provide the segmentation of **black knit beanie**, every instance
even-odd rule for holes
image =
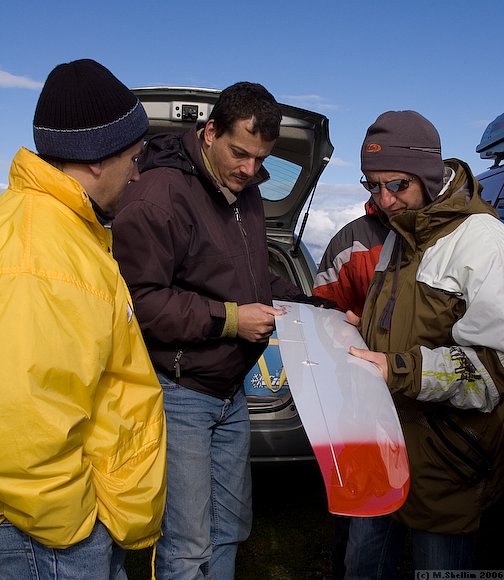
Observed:
[[[373,124],[368,128],[361,150],[361,169],[363,173],[374,171],[398,171],[412,174],[418,177],[423,184],[427,198],[432,201],[437,197],[443,186],[444,167],[441,155],[441,147],[439,134],[431,122],[415,111],[406,110],[404,111],[391,111],[381,114]]]
[[[93,60],[83,59],[56,66],[49,75],[41,92],[34,115],[34,140],[38,153],[42,156],[66,161],[83,162],[97,162],[124,151],[137,142],[145,135],[148,129],[148,119],[144,109],[138,98],[105,67]]]

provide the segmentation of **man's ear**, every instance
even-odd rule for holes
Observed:
[[[101,162],[97,162],[97,163],[88,164],[88,166],[93,176],[98,177],[101,175],[103,167]]]
[[[215,126],[214,121],[215,120],[212,119],[208,120],[204,128],[204,141],[207,146],[210,146],[215,139],[216,138],[215,133]]]

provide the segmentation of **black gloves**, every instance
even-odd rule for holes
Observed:
[[[288,300],[295,302],[309,304],[318,307],[337,309],[337,304],[333,301],[321,298],[314,296],[309,296],[303,293],[299,294]]]

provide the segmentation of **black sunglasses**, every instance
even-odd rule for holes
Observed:
[[[411,181],[415,180],[415,177],[404,179],[398,179],[389,181],[384,183],[380,182],[367,181],[363,175],[360,181],[364,188],[373,194],[379,193],[382,185],[385,186],[388,191],[392,193],[396,193],[405,190],[409,187]]]

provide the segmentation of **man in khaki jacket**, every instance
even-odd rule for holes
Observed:
[[[396,565],[403,549],[404,531],[410,529],[414,570],[474,570],[475,540],[482,512],[502,496],[504,468],[504,330],[504,227],[493,209],[480,198],[481,187],[465,163],[455,159],[442,160],[439,135],[431,123],[415,111],[392,111],[382,114],[368,129],[361,151],[362,181],[391,230],[384,244],[361,318],[361,332],[370,350],[351,349],[352,354],[375,364],[380,370],[394,398],[404,432],[411,468],[411,488],[406,502],[392,517],[352,519],[346,559],[346,578],[394,580],[397,576]]]

